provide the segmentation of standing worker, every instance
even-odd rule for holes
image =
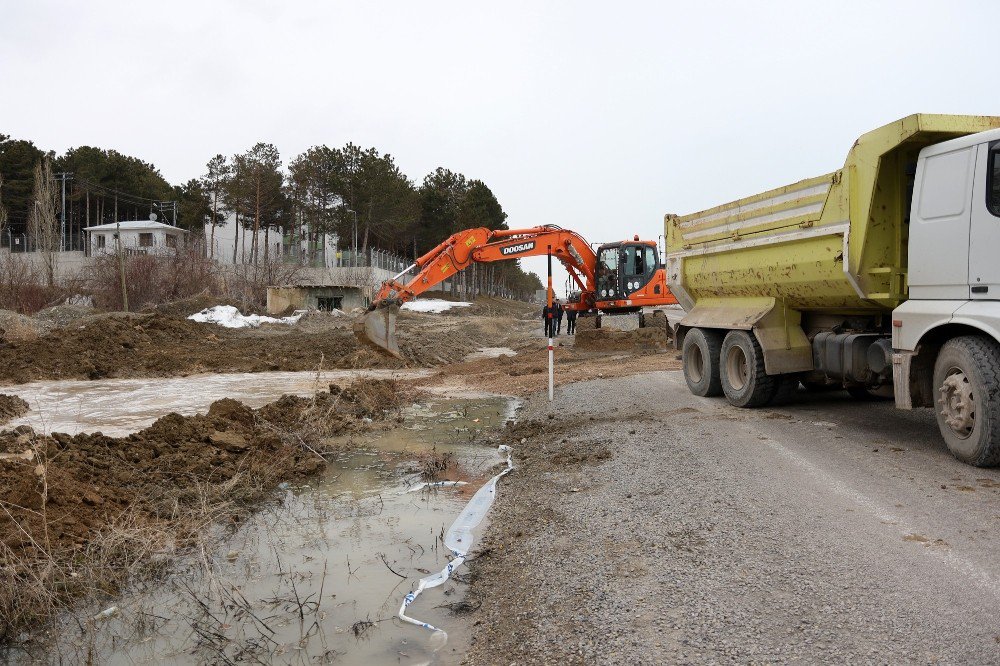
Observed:
[[[544,324],[544,335],[546,338],[551,337],[553,320],[550,315],[550,309],[547,303],[542,310],[542,316]]]
[[[564,311],[563,305],[557,299],[554,303],[555,333],[556,337],[561,332],[561,328]]]
[[[571,309],[566,312],[567,320],[567,335],[575,335],[575,329],[577,316],[577,312],[575,309]]]

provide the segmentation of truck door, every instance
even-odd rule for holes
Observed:
[[[909,236],[909,298],[927,299],[967,300],[969,296],[969,250],[973,175],[975,166],[976,146],[947,151],[932,145],[921,152],[916,175]]]
[[[972,299],[991,300],[1000,300],[1000,262],[996,261],[1000,249],[1000,140],[988,144],[980,144],[978,150],[972,199],[971,226],[969,253],[969,281]]]

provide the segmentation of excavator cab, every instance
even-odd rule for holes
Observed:
[[[626,299],[633,293],[645,286],[654,276],[659,266],[658,252],[655,244],[636,240],[606,244],[599,247],[597,252],[598,258],[596,272],[596,297],[598,301]]]

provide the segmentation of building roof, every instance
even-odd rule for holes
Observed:
[[[101,231],[115,231],[120,228],[123,231],[144,231],[167,230],[179,233],[188,233],[188,231],[183,229],[155,221],[147,220],[138,220],[136,221],[122,221],[117,224],[113,223],[88,227],[83,230],[88,232]]]

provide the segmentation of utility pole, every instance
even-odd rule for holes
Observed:
[[[67,180],[72,178],[71,174],[66,172],[62,172],[57,175],[61,182],[61,198],[60,251],[66,251],[66,230],[67,226],[66,213],[66,184]]]
[[[123,303],[123,308],[125,312],[129,311],[127,288],[124,258],[120,228],[120,223],[116,218],[116,233],[118,257]]]

